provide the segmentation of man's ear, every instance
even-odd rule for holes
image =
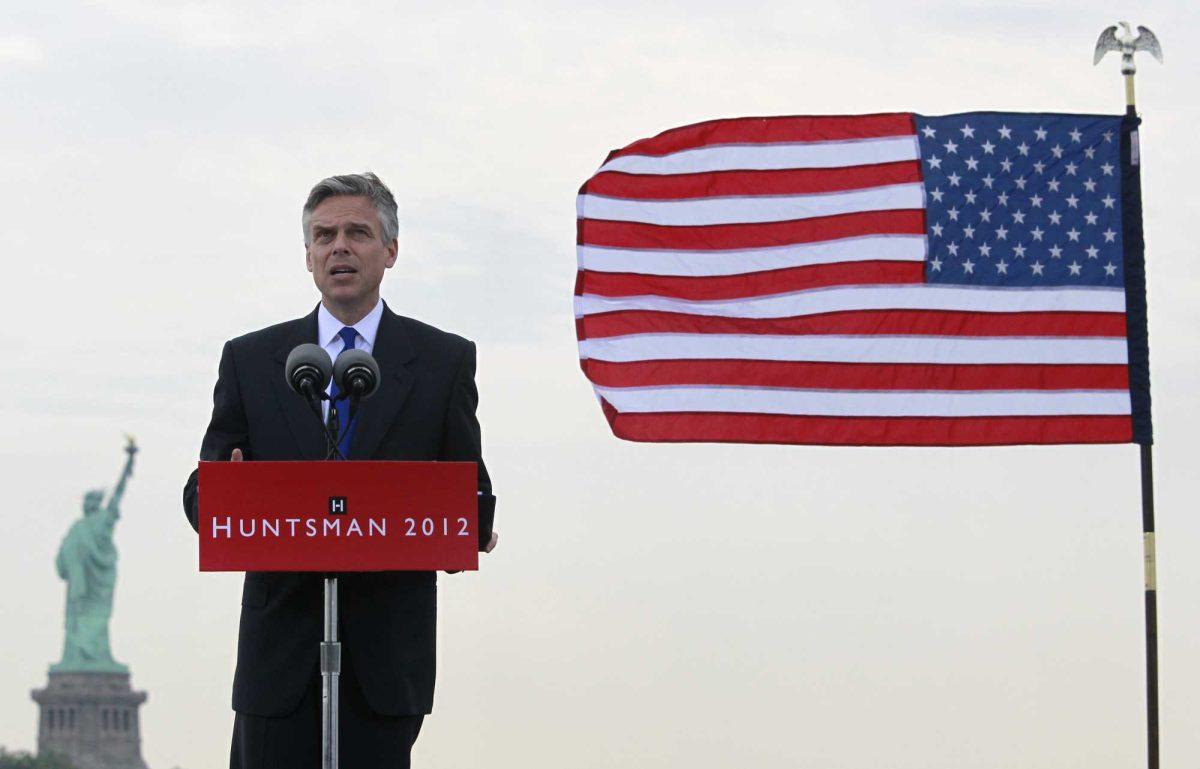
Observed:
[[[398,255],[398,239],[394,237],[386,247],[388,256],[385,262],[385,268],[391,268],[396,263]]]
[[[314,271],[314,266],[311,251],[311,247],[307,245],[305,247],[305,258],[306,268],[310,273]]]

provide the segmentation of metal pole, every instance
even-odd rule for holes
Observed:
[[[1159,769],[1158,669],[1157,640],[1156,561],[1152,457],[1152,445],[1143,442],[1140,446],[1143,531],[1146,661],[1148,762],[1149,769]]]
[[[338,769],[339,683],[341,664],[341,645],[337,639],[338,616],[337,611],[338,581],[336,577],[326,576],[324,580],[324,641],[321,645],[322,705],[322,769]]]

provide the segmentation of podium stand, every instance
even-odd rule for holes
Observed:
[[[199,567],[201,571],[300,571],[325,573],[324,640],[319,648],[322,682],[322,765],[324,769],[338,768],[338,681],[341,665],[341,647],[337,637],[337,572],[472,570],[478,569],[477,468],[475,462],[319,462],[200,462],[198,474]]]

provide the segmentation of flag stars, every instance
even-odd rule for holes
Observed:
[[[980,210],[980,218],[982,222],[990,222],[991,216],[991,212],[986,209]]]
[[[958,145],[952,140],[947,140],[944,144],[945,149],[948,154],[956,154]]]
[[[1011,160],[1006,158],[1000,163],[1003,172],[1011,172],[1013,164]]]
[[[1117,266],[1110,262],[1104,266],[1105,274],[1110,277],[1115,276],[1116,272]]]
[[[942,237],[943,233],[943,225],[939,224],[934,224],[930,226],[932,232],[935,237]]]
[[[1112,176],[1115,168],[1111,163],[1106,163],[1101,166],[1104,175],[1108,176]]]
[[[1096,225],[1098,221],[1098,216],[1093,212],[1089,212],[1085,215],[1086,223],[1089,225]]]
[[[1043,199],[1041,196],[1034,194],[1030,199],[1031,207],[1036,208],[1040,208],[1043,201]]]
[[[1067,203],[1070,208],[1077,208],[1078,206],[1079,199],[1072,194],[1065,199]]]
[[[1111,130],[1103,133],[1104,138],[1106,143],[1111,143],[1113,139],[1114,134]]]
[[[1077,127],[1069,132],[1072,142],[1076,143],[1080,143],[1082,138],[1082,134]]]
[[[1095,192],[1097,184],[1093,179],[1089,178],[1084,182],[1084,186],[1087,192]]]
[[[1049,215],[1049,220],[1051,224],[1058,225],[1061,223],[1061,215],[1056,211],[1052,211]]]
[[[1008,262],[1001,260],[995,265],[999,274],[1007,274]]]
[[[962,177],[952,172],[947,178],[951,186],[957,187],[960,183]]]
[[[964,237],[968,238],[973,239],[975,231],[975,229],[972,225],[968,225],[963,228]]]
[[[990,257],[991,246],[985,243],[979,246],[979,250],[980,256],[985,257]]]
[[[1035,136],[1038,141],[1044,141],[1046,138],[1048,133],[1043,126],[1039,126],[1035,131]]]
[[[952,207],[946,212],[952,221],[958,221],[959,211],[956,207]]]
[[[1081,276],[1081,267],[1078,263],[1073,261],[1068,267],[1070,271],[1070,275],[1075,276]]]
[[[1094,147],[1087,147],[1084,151],[1085,155],[1087,159],[1094,159],[1096,148]]]
[[[1034,240],[1039,242],[1043,240],[1044,231],[1040,227],[1036,227],[1030,232]]]
[[[1005,192],[1003,192],[998,195],[997,200],[1000,205],[1007,207],[1008,203],[1008,194]]]
[[[1036,261],[1031,264],[1031,268],[1033,276],[1042,276],[1044,271],[1044,265],[1041,264],[1040,261]]]
[[[981,146],[985,154],[989,155],[994,154],[995,146],[996,146],[989,141],[985,140]]]
[[[973,138],[975,129],[968,124],[964,124],[960,129],[964,139]]]
[[[1013,252],[1016,258],[1024,258],[1027,249],[1021,244],[1019,244],[1013,247]]]
[[[946,247],[948,254],[952,256],[957,256],[959,247],[957,243],[949,243]]]
[[[1012,214],[1013,221],[1018,224],[1023,224],[1025,217],[1025,213],[1019,210],[1015,210]]]
[[[968,259],[963,262],[963,268],[965,273],[969,274],[973,274],[975,265],[975,263]]]
[[[1116,232],[1109,228],[1103,233],[1106,243],[1115,243],[1115,238]]]
[[[942,202],[943,197],[945,193],[939,189],[941,188],[939,187],[933,189],[930,193],[931,196],[935,202]]]
[[[969,204],[975,204],[977,196],[976,192],[970,191],[964,194],[965,201]]]
[[[1038,161],[1033,164],[1034,171],[1038,174],[1043,174],[1045,167],[1045,163]]]
[[[1007,228],[1001,226],[996,229],[995,233],[998,240],[1006,240],[1008,232]]]
[[[1065,167],[1066,171],[1068,175],[1076,175],[1077,173],[1078,165],[1073,162],[1068,162]]]
[[[922,132],[926,138],[934,138],[936,135],[936,129],[929,125],[926,125],[922,130]]]
[[[1052,153],[1056,159],[1061,159],[1063,156],[1063,148],[1058,143],[1051,148]]]
[[[940,169],[941,167],[942,160],[936,156],[930,156],[927,161],[931,169]]]
[[[1068,239],[1073,242],[1079,242],[1080,231],[1073,228],[1067,232]]]
[[[1013,180],[1019,190],[1024,190],[1027,182],[1023,176]]]
[[[965,160],[968,170],[974,171],[978,169],[979,161],[972,156]]]
[[[1094,246],[1090,246],[1086,249],[1087,257],[1090,259],[1097,259],[1098,257],[1099,249],[1093,245]]]
[[[1001,125],[998,130],[1000,135],[1002,139],[1011,139],[1011,129],[1005,125]]]
[[[1052,258],[1057,259],[1061,258],[1063,249],[1056,244],[1049,249],[1049,253]]]
[[[1026,143],[1022,142],[1017,148],[1018,152],[1023,156],[1028,156],[1030,147]]]
[[[1048,183],[1048,190],[1052,192],[1059,192],[1061,181],[1057,179],[1051,179]]]
[[[989,174],[982,178],[982,182],[987,189],[992,189],[995,179]]]
[[[930,265],[933,271],[941,271],[943,261],[936,257],[931,260]]]
[[[1109,209],[1113,209],[1116,201],[1111,195],[1107,195],[1101,200],[1105,208]]]

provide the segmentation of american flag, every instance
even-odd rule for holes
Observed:
[[[979,112],[932,117],[908,114],[730,119],[673,129],[613,152],[578,196],[578,270],[575,305],[581,363],[615,435],[629,440],[871,445],[974,445],[1149,441],[1149,395],[1135,123],[1119,116]]]

